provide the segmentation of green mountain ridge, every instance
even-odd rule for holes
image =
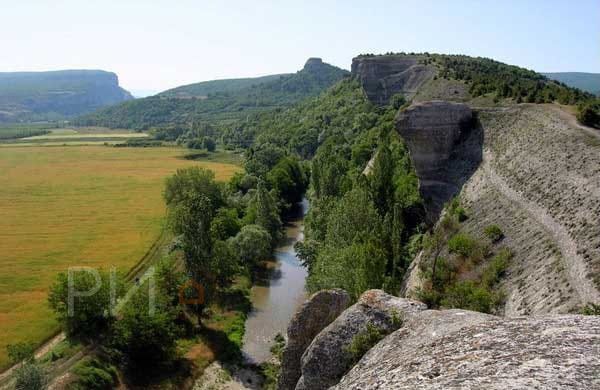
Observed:
[[[572,72],[556,72],[552,73],[541,73],[549,78],[563,83],[571,87],[577,88],[600,96],[600,73]]]
[[[119,86],[118,78],[115,73],[99,70],[62,70],[43,72],[6,72],[0,73],[0,122],[40,121],[65,119],[90,112],[102,107],[128,100],[133,99],[131,94]]]
[[[287,77],[292,74],[276,74],[274,75],[270,75],[258,77],[246,78],[222,79],[206,81],[181,86],[167,90],[158,94],[159,96],[166,97],[184,98],[189,97],[207,97],[212,94],[223,92],[229,93],[238,91],[246,88],[276,80],[282,77]]]
[[[173,89],[151,97],[136,100],[109,107],[76,119],[74,124],[88,126],[104,126],[114,128],[127,128],[141,130],[170,125],[188,125],[199,122],[218,124],[229,124],[244,118],[251,114],[290,106],[308,97],[317,95],[338,81],[348,76],[350,72],[322,62],[319,58],[311,58],[306,63],[303,69],[293,74],[265,76],[257,79],[264,82],[258,83],[253,79],[233,79],[199,83]],[[196,95],[205,93],[211,91],[206,95]]]

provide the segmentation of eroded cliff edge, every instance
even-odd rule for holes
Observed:
[[[302,376],[293,388],[284,371],[279,389],[328,389],[437,388],[488,388],[492,389],[567,388],[595,388],[600,385],[600,355],[598,350],[600,343],[600,317],[572,315],[537,317],[504,318],[463,310],[427,310],[425,305],[415,301],[394,297],[379,290],[371,290],[364,293],[356,304],[347,309],[333,322],[318,333],[303,354],[300,368]],[[355,364],[349,347],[358,335],[365,332],[370,326],[390,334],[374,345]],[[305,305],[324,308],[313,296]],[[298,327],[299,323],[293,322],[290,327]],[[296,336],[289,334],[291,343]]]

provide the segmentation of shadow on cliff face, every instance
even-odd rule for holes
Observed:
[[[458,194],[463,186],[475,172],[481,163],[483,154],[483,128],[476,115],[467,105],[442,101],[433,101],[415,104],[403,111],[399,112],[396,118],[396,127],[400,134],[406,142],[420,183],[420,191],[423,198],[427,215],[427,222],[432,225],[436,222],[445,204]]]

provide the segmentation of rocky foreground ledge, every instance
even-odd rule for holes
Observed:
[[[581,389],[600,389],[600,317],[574,315],[504,318],[463,310],[427,310],[423,303],[391,296],[379,290],[369,290],[354,304],[329,323],[331,317],[329,308],[323,302],[333,302],[332,312],[338,312],[346,300],[340,290],[319,292],[311,297],[291,323],[288,344],[294,347],[292,362],[284,357],[282,375],[279,381],[281,389],[442,389],[529,389],[533,388],[554,389],[574,388]],[[355,364],[349,348],[358,334],[363,334],[368,329],[378,328],[384,334],[392,332],[375,345]],[[307,345],[306,340],[298,341],[308,312],[312,312],[319,318],[320,330],[303,352],[297,347]],[[315,334],[315,322],[310,322],[310,333]],[[290,370],[295,365],[299,370]]]

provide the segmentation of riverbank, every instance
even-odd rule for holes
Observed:
[[[272,355],[277,335],[284,335],[291,318],[305,299],[305,281],[307,273],[297,257],[294,248],[295,243],[302,240],[304,228],[303,220],[308,210],[308,202],[305,198],[287,218],[284,238],[274,252],[274,261],[265,262],[265,273],[256,280],[250,291],[249,298],[253,308],[248,314],[245,324],[242,352],[243,361],[223,361],[216,360],[206,367],[202,375],[195,383],[194,390],[223,389],[237,390],[248,389],[261,389],[265,383],[272,383],[277,374],[278,360]]]

